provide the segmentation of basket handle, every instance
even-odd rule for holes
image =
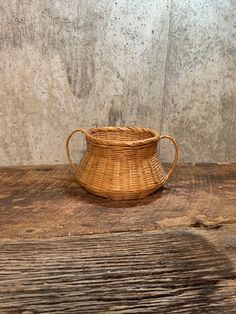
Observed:
[[[75,164],[76,165],[72,160],[70,156],[70,148],[69,143],[72,136],[77,132],[81,132],[85,134],[87,133],[86,130],[82,129],[83,128],[78,128],[71,132],[67,138],[66,143],[66,151],[68,160],[71,166],[76,173],[76,168]]]
[[[172,174],[176,166],[176,164],[178,159],[178,155],[179,151],[178,146],[176,142],[174,137],[167,135],[163,135],[159,137],[160,141],[162,139],[167,139],[171,141],[174,145],[175,149],[175,154],[171,167],[166,176],[166,179],[167,181]]]

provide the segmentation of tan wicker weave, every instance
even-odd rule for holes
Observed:
[[[80,128],[73,131],[68,137],[66,143],[66,147],[68,159],[75,172],[75,177],[78,182],[89,191],[100,196],[107,197],[116,200],[141,199],[152,193],[165,184],[167,180],[173,172],[178,158],[178,147],[173,137],[166,135],[160,136],[154,130],[146,128],[126,127],[102,127],[100,128],[93,128],[86,131]],[[72,162],[69,149],[69,142],[73,134],[79,131],[85,133],[87,144],[87,151],[78,165]],[[175,149],[175,156],[171,167],[167,175],[163,168],[157,153],[157,144],[160,139],[168,139],[173,142]]]

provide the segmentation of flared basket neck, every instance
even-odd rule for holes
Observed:
[[[133,147],[142,146],[153,143],[157,142],[160,136],[155,130],[149,128],[131,127],[123,126],[125,127],[112,127],[108,126],[106,127],[92,128],[87,130],[85,134],[87,141],[93,143],[97,145],[108,146],[116,146]]]

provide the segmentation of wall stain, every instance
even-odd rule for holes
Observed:
[[[111,103],[111,107],[109,108],[108,115],[108,124],[111,126],[122,126],[125,122],[124,123],[123,111],[121,109],[121,105],[120,108],[118,108],[114,101],[114,99],[112,99]]]
[[[235,60],[233,53],[234,34],[231,21],[235,18],[235,2],[228,2],[223,8],[219,3],[211,0],[195,2],[182,2],[174,1],[172,6],[167,5],[165,0],[157,2],[152,0],[145,6],[140,6],[138,2],[112,2],[103,0],[98,3],[94,0],[80,2],[74,0],[65,2],[53,1],[36,1],[31,5],[26,1],[3,2],[0,9],[0,41],[1,95],[1,123],[4,127],[0,133],[3,143],[0,153],[0,164],[66,163],[64,147],[61,143],[72,127],[109,124],[114,125],[137,125],[155,128],[158,132],[163,124],[163,132],[172,134],[180,144],[180,160],[187,162],[232,161],[236,160],[235,139],[236,135],[235,118],[235,80],[234,76]],[[171,158],[171,153],[167,150],[163,153],[167,158]],[[166,71],[166,87],[163,94],[163,83]],[[15,85],[11,90],[7,88],[13,80]],[[168,25],[169,21],[171,26],[168,39]],[[24,116],[24,123],[19,119],[14,118]]]

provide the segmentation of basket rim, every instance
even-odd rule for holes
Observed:
[[[86,139],[90,142],[94,143],[95,144],[109,146],[130,146],[128,147],[147,145],[145,144],[150,144],[157,141],[158,140],[160,136],[154,129],[149,128],[135,127],[125,126],[117,127],[109,126],[105,126],[103,127],[91,128],[86,131]],[[93,136],[93,132],[94,133],[98,131],[110,131],[114,132],[123,131],[132,131],[138,133],[150,133],[154,136],[152,136],[146,139],[127,141],[115,140],[103,139]]]

